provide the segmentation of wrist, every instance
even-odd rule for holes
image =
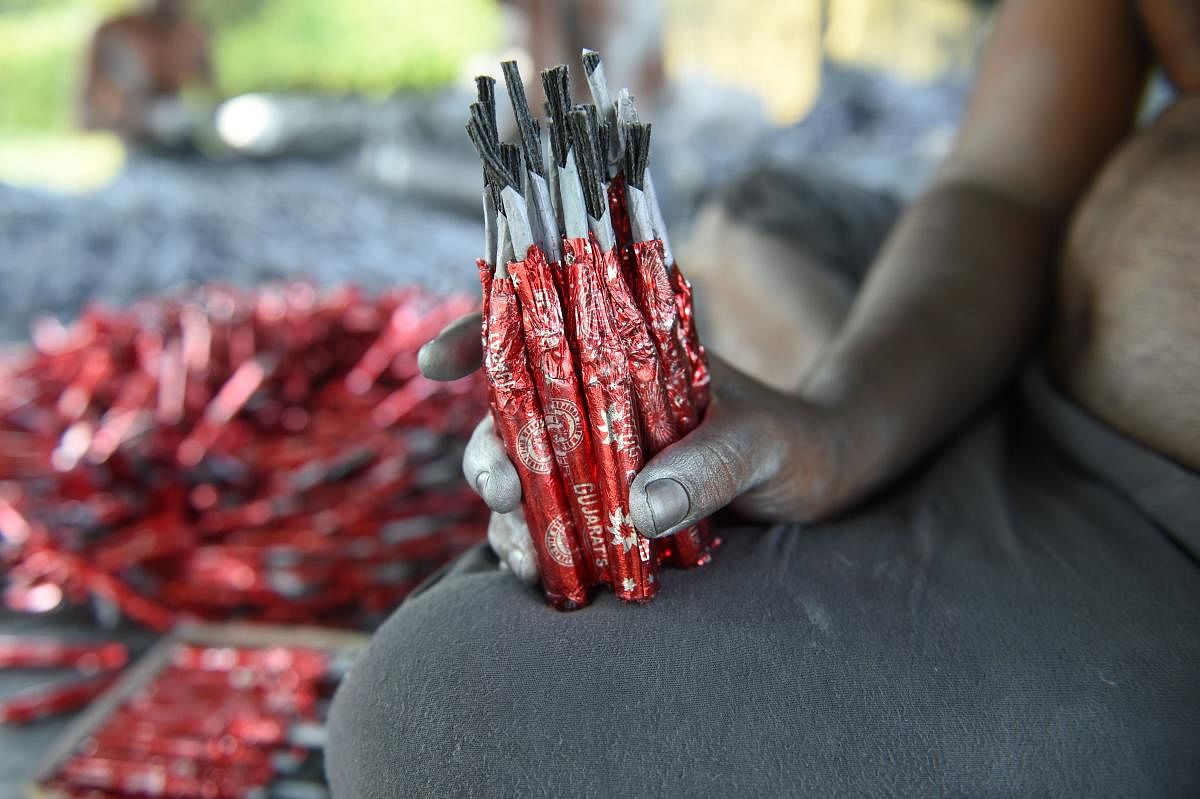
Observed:
[[[833,510],[840,510],[856,502],[895,474],[906,462],[903,433],[908,427],[900,398],[884,396],[860,370],[854,368],[852,359],[840,355],[832,346],[816,362],[799,387],[796,396],[818,416],[823,449],[830,469],[835,478],[832,493]]]

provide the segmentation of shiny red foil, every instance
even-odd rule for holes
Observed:
[[[609,305],[607,292],[589,240],[571,239],[564,242],[564,261],[569,289],[569,304],[574,315],[579,365],[586,399],[588,424],[592,431],[602,503],[606,516],[605,544],[609,553],[610,581],[616,596],[626,601],[647,601],[659,590],[657,558],[650,541],[637,533],[629,517],[629,489],[644,461],[629,363]]]
[[[491,287],[494,276],[494,269],[489,263],[482,259],[477,259],[476,261],[482,292],[482,318],[483,322],[481,336],[483,347],[487,346],[487,320],[489,311]]]
[[[544,594],[551,605],[562,610],[578,609],[587,603],[591,581],[589,566],[580,550],[571,505],[568,501],[529,365],[534,364],[534,372],[550,367],[550,375],[541,378],[544,383],[565,368],[573,374],[569,358],[565,362],[555,363],[543,352],[536,352],[527,363],[526,340],[522,338],[521,310],[512,278],[497,278],[492,281],[486,326],[487,336],[484,364],[490,387],[495,428],[517,470],[522,485],[526,519],[538,560]],[[583,431],[581,419],[576,429]]]
[[[616,330],[624,348],[638,412],[638,418],[644,447],[649,455],[655,454],[680,438],[679,429],[664,385],[662,364],[645,319],[626,283],[616,251],[600,252],[599,246],[593,241],[592,253],[606,288]]]
[[[691,385],[698,412],[702,417],[711,399],[711,378],[706,351],[700,340],[695,321],[694,303],[692,286],[676,264],[672,264],[670,270],[671,283],[674,288],[680,323],[678,328],[680,341],[687,355],[692,372]]]
[[[611,180],[608,190],[608,200],[611,223],[615,234],[615,244],[614,249],[620,257],[633,243],[631,224],[626,205],[626,188],[623,174],[619,174]],[[628,281],[632,279],[632,273],[626,275]],[[629,265],[623,261],[623,266]]]
[[[593,240],[593,256],[606,285],[619,340],[623,343],[645,452],[650,457],[679,440],[681,434],[664,384],[662,362],[646,321],[625,281],[620,264],[614,251],[602,253]],[[702,523],[701,529],[688,528],[668,538],[655,541],[660,553],[671,565],[688,566],[702,565],[708,561],[706,523]]]
[[[263,797],[280,776],[294,777],[297,769],[313,757],[306,748],[318,745],[323,735],[324,710],[347,660],[330,652],[305,646],[234,647],[180,643],[169,655],[168,662],[129,690],[119,705],[96,723],[41,786],[56,795],[87,797],[117,796],[188,797],[203,799]]]
[[[614,252],[620,262],[627,286],[636,291],[638,280],[635,258],[632,248],[633,244],[632,224],[628,213],[625,180],[623,174],[618,174],[611,180],[608,190],[609,217],[614,231]]]
[[[578,543],[587,553],[592,582],[611,582],[610,555],[604,544],[604,521],[591,431],[585,421],[584,398],[576,363],[568,343],[562,302],[552,269],[539,248],[533,246],[524,260],[508,265],[519,300],[526,355],[552,449],[571,511]]]
[[[0,668],[72,668],[87,672],[117,669],[125,665],[128,659],[128,651],[124,644],[117,642],[78,644],[51,638],[22,638],[5,636],[0,638]]]
[[[693,430],[699,423],[701,413],[693,389],[694,372],[684,344],[686,333],[681,329],[678,298],[666,266],[661,241],[636,242],[631,248],[637,279],[635,294],[648,326],[662,364],[667,395],[672,413],[681,436]],[[704,565],[711,560],[712,537],[709,521],[705,520],[672,536],[664,552],[668,564],[684,567]],[[701,394],[708,395],[708,384],[706,380],[700,387]],[[704,354],[698,350],[698,358]]]
[[[360,626],[376,622],[438,565],[482,538],[486,510],[459,476],[458,455],[483,409],[479,377],[442,385],[418,376],[417,349],[443,326],[473,307],[469,298],[442,300],[411,287],[371,297],[352,287],[324,290],[292,282],[243,290],[211,284],[176,296],[150,298],[120,310],[89,308],[70,326],[43,319],[33,329],[33,346],[0,361],[0,561],[7,577],[4,598],[9,607],[37,613],[95,598],[144,626],[165,631],[182,619],[218,620],[232,618]]]
[[[27,724],[46,717],[74,711],[88,704],[114,684],[119,675],[115,672],[105,672],[89,678],[65,683],[60,686],[47,688],[40,686],[11,694],[0,701],[0,724]]]
[[[664,260],[662,244],[657,240],[635,243],[632,247],[637,280],[635,292],[636,298],[647,321],[663,366],[665,384],[672,412],[680,431],[685,434],[695,428],[699,419],[691,389],[692,375],[691,365],[680,342],[679,328],[679,314],[674,291]]]

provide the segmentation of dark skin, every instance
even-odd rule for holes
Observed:
[[[711,412],[698,430],[653,458],[633,482],[630,499],[633,520],[643,535],[666,535],[729,504],[760,520],[817,520],[845,510],[893,479],[964,423],[1026,362],[1040,341],[1049,341],[1054,379],[1075,400],[1122,432],[1194,469],[1200,469],[1200,421],[1192,410],[1200,393],[1200,365],[1191,366],[1200,332],[1194,309],[1200,293],[1195,265],[1168,253],[1196,252],[1196,197],[1200,195],[1200,118],[1193,95],[1200,90],[1200,3],[1190,0],[1010,0],[1003,8],[957,143],[924,195],[908,208],[843,321],[790,390],[778,390],[718,363]],[[489,433],[476,438],[463,467],[493,509],[505,513],[517,507],[521,490],[500,446]],[[439,336],[422,352],[422,367],[430,377],[447,380],[479,366],[477,317]],[[1144,134],[1130,135],[1149,70],[1157,61],[1182,94],[1175,107]],[[1084,253],[1088,230],[1110,230],[1124,223],[1132,253],[1154,262],[1132,270],[1105,245]],[[1156,360],[1130,354],[1129,330],[1179,343],[1178,358]],[[1183,210],[1177,222],[1138,223],[1154,204]],[[1133,192],[1146,181],[1139,165],[1159,163],[1157,183]],[[510,533],[499,550],[502,557],[525,546],[518,533]],[[740,277],[726,262],[720,272]]]
[[[85,128],[112,131],[126,139],[136,141],[150,135],[147,116],[150,106],[156,101],[176,96],[186,86],[212,88],[213,82],[207,38],[202,28],[188,19],[184,0],[154,0],[141,11],[105,22],[94,34],[89,52],[80,109],[81,120]]]

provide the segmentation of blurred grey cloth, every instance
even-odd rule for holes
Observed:
[[[1000,402],[907,479],[854,514],[828,524],[721,530],[725,544],[707,568],[664,574],[661,595],[645,607],[624,605],[606,593],[580,612],[557,614],[504,570],[487,547],[476,548],[394,614],[341,689],[333,709],[329,766],[336,797],[445,796],[1195,796],[1200,786],[1200,477],[1121,437],[1068,402],[1034,371],[1022,396]]]

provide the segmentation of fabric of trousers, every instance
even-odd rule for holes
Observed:
[[[584,610],[558,614],[499,565],[486,545],[472,550],[404,604],[383,627],[343,685],[333,707],[328,766],[336,797],[477,796],[1028,796],[1200,796],[1200,477],[1122,437],[1063,398],[1036,370],[906,478],[857,510],[827,524],[721,529],[724,544],[709,567],[664,573],[661,595],[646,606],[628,606],[605,594]]]

